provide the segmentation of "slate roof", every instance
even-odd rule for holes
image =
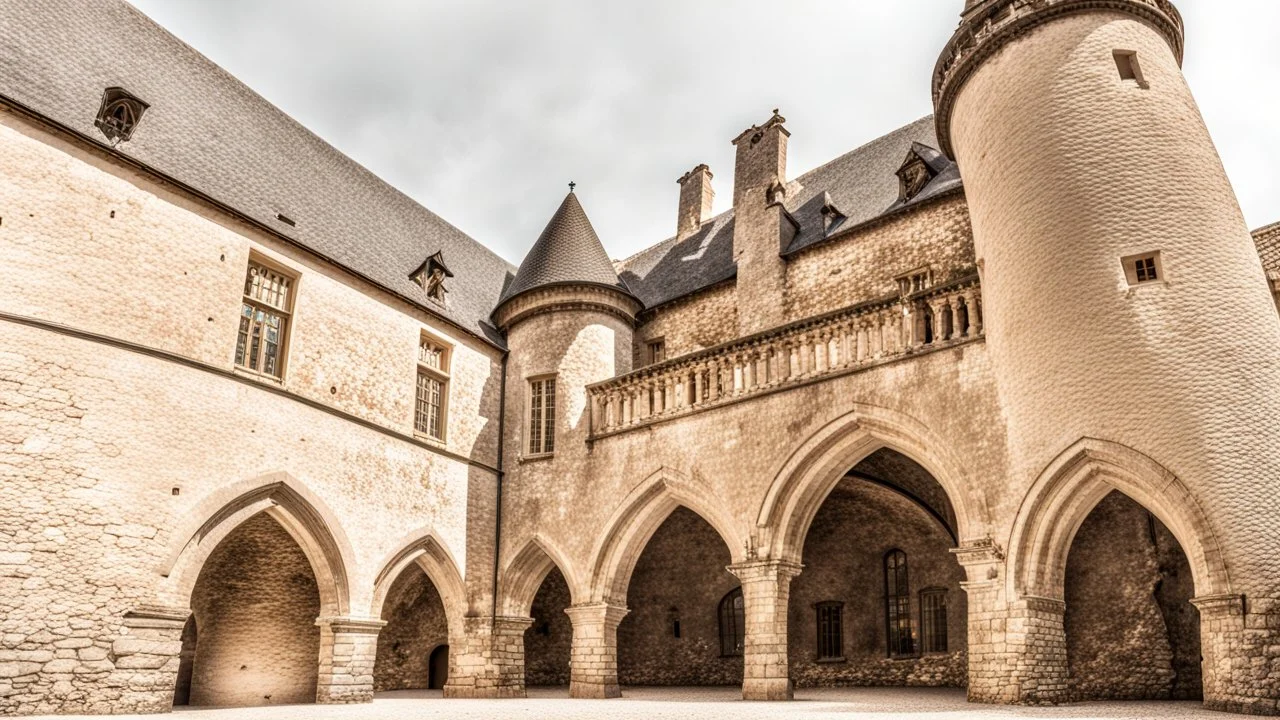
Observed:
[[[962,187],[957,166],[938,151],[934,121],[930,115],[852,151],[795,179],[802,188],[786,199],[785,207],[801,228],[784,254],[794,253],[880,217],[923,202]],[[618,263],[619,275],[650,309],[736,276],[732,247],[733,215],[732,209],[703,224],[699,232],[681,241],[671,238]],[[901,203],[896,172],[914,147],[936,175],[924,189],[907,203]],[[821,207],[830,202],[845,218],[826,227]]]
[[[1265,271],[1269,273],[1280,273],[1280,223],[1275,223],[1255,230],[1252,233],[1259,256]]]
[[[120,86],[150,104],[131,139],[113,149],[276,231],[417,304],[500,346],[504,343],[488,318],[514,268],[493,252],[346,157],[123,0],[0,0],[0,95],[105,147],[109,144],[93,123],[106,87]],[[454,275],[444,307],[431,300],[409,275],[438,250]],[[277,212],[297,221],[294,228],[276,219]]]
[[[587,283],[615,288],[630,295],[630,291],[617,275],[610,259],[575,193],[571,191],[562,202],[522,262],[514,279],[503,294],[502,301],[538,287],[569,283]]]

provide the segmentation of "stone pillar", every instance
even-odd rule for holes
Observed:
[[[525,697],[524,674],[524,632],[533,622],[532,618],[500,616],[496,617],[481,616],[463,618],[463,637],[450,639],[450,668],[443,695],[447,698],[514,698]]]
[[[745,622],[744,668],[743,699],[748,700],[790,700],[794,694],[789,673],[787,621],[790,581],[803,569],[800,564],[788,561],[768,560],[764,561],[750,561],[729,566],[729,570],[740,579],[743,590]]]
[[[84,677],[96,673],[112,673],[107,684],[127,688],[126,695],[114,704],[117,709],[140,713],[168,712],[172,709],[182,647],[182,631],[191,613],[190,609],[155,606],[141,606],[125,614],[120,635],[112,642],[110,658],[105,648],[94,646],[74,649],[75,659],[53,659],[45,664],[42,672],[54,679],[54,693],[58,692],[60,684],[70,687],[72,676]],[[65,664],[66,679],[60,677],[57,664]]]
[[[621,696],[617,673],[617,626],[628,612],[627,608],[602,602],[575,605],[566,609],[573,626],[573,631],[570,666],[571,673],[570,696],[574,698],[613,698]]]
[[[321,629],[321,636],[316,697],[316,702],[323,704],[338,704],[371,702],[373,698],[373,675],[378,634],[386,622],[378,619],[341,617],[321,617],[315,622]]]
[[[1200,614],[1204,703],[1208,709],[1258,715],[1280,715],[1280,599],[1247,597],[1236,595],[1219,595],[1192,599]]]

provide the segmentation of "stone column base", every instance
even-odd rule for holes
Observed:
[[[373,702],[373,675],[376,652],[377,635],[386,622],[377,619],[340,617],[318,618],[315,624],[321,628],[321,639],[316,696],[316,702],[322,704],[344,704]]]
[[[566,609],[573,625],[573,635],[570,666],[571,673],[570,696],[574,698],[600,699],[621,697],[617,673],[617,626],[628,611],[625,607],[600,602],[576,605]]]
[[[533,622],[532,618],[522,617],[464,617],[464,636],[451,641],[449,679],[444,688],[445,698],[482,698],[486,699],[521,698],[526,696],[524,681],[524,632]]]
[[[743,700],[792,700],[793,693],[788,654],[788,610],[790,581],[803,569],[800,564],[788,561],[770,560],[739,563],[728,568],[741,582],[744,601],[745,627]]]
[[[115,707],[138,713],[168,712],[172,709],[182,646],[182,631],[191,613],[190,609],[147,605],[138,607],[124,614],[122,634],[111,644],[112,661],[103,650],[101,659],[94,661],[52,661],[46,665],[46,672],[52,672],[48,667],[58,662],[67,662],[68,678],[87,675],[94,671],[112,670],[105,683],[127,688],[126,695],[115,703]]]

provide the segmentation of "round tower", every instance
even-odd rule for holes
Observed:
[[[590,423],[586,386],[631,371],[633,328],[641,303],[619,278],[574,191],[569,192],[507,286],[493,315],[496,325],[506,333],[509,352],[507,375],[507,421],[506,456],[512,460],[543,456],[558,460],[585,454]]]
[[[1241,211],[1181,69],[1184,36],[1181,16],[1168,0],[968,0],[959,28],[937,63],[933,87],[939,142],[959,162],[972,218],[988,347],[1007,424],[1014,504],[1082,445],[1120,449],[1114,457],[1142,458],[1146,468],[1120,467],[1097,471],[1130,480],[1126,488],[1175,531],[1193,566],[1202,630],[1206,703],[1213,707],[1276,713],[1280,682],[1275,672],[1256,676],[1249,667],[1278,667],[1280,640],[1280,321]],[[1005,585],[1010,605],[1038,594],[1051,605],[1062,600],[1060,583],[1032,581],[1032,576],[1060,574],[1062,568],[1021,569],[1015,564]],[[1008,509],[1006,529],[1014,544],[1029,501]],[[1079,455],[1084,463],[1126,465],[1097,450]]]

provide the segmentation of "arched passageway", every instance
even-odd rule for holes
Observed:
[[[553,566],[546,576],[533,599],[530,615],[533,621],[524,633],[525,661],[525,684],[535,688],[541,686],[566,687],[570,684],[570,661],[573,633],[572,622],[565,611],[571,604],[571,594],[567,581],[559,569]]]
[[[314,702],[316,695],[321,630],[314,624],[322,607],[316,577],[305,553],[288,531],[270,515],[260,511],[231,531],[205,560],[191,595],[192,622],[189,633],[184,633],[183,655],[191,657],[189,684],[174,695],[177,702],[185,689],[189,705],[246,706]]]
[[[444,603],[437,588],[419,565],[413,562],[392,582],[383,602],[381,619],[387,623],[379,633],[374,668],[374,691],[378,692],[391,690],[422,689],[443,687],[441,668],[432,664],[440,648],[447,648],[449,641],[449,627]],[[439,680],[438,686],[432,680]]]
[[[739,586],[739,582],[726,568],[732,562],[730,551],[715,529],[695,512],[679,506],[657,528],[639,556],[627,586],[627,614],[618,626],[618,677],[621,685],[709,686],[742,684],[743,662],[741,647],[722,647],[722,619],[727,619],[720,612],[722,598]]]
[[[804,570],[792,580],[788,617],[788,655],[796,688],[853,685],[963,687],[966,682],[966,599],[960,584],[965,575],[950,551],[955,545],[955,514],[944,490],[923,467],[894,450],[880,449],[860,462],[836,484],[819,507],[805,537],[802,558]]]
[[[1111,491],[1085,518],[1071,544],[1065,569],[1065,625],[1070,696],[1072,700],[1119,699],[1123,700],[1198,699],[1202,697],[1199,614],[1191,603],[1195,589],[1189,561],[1171,531],[1144,507],[1118,491]]]

